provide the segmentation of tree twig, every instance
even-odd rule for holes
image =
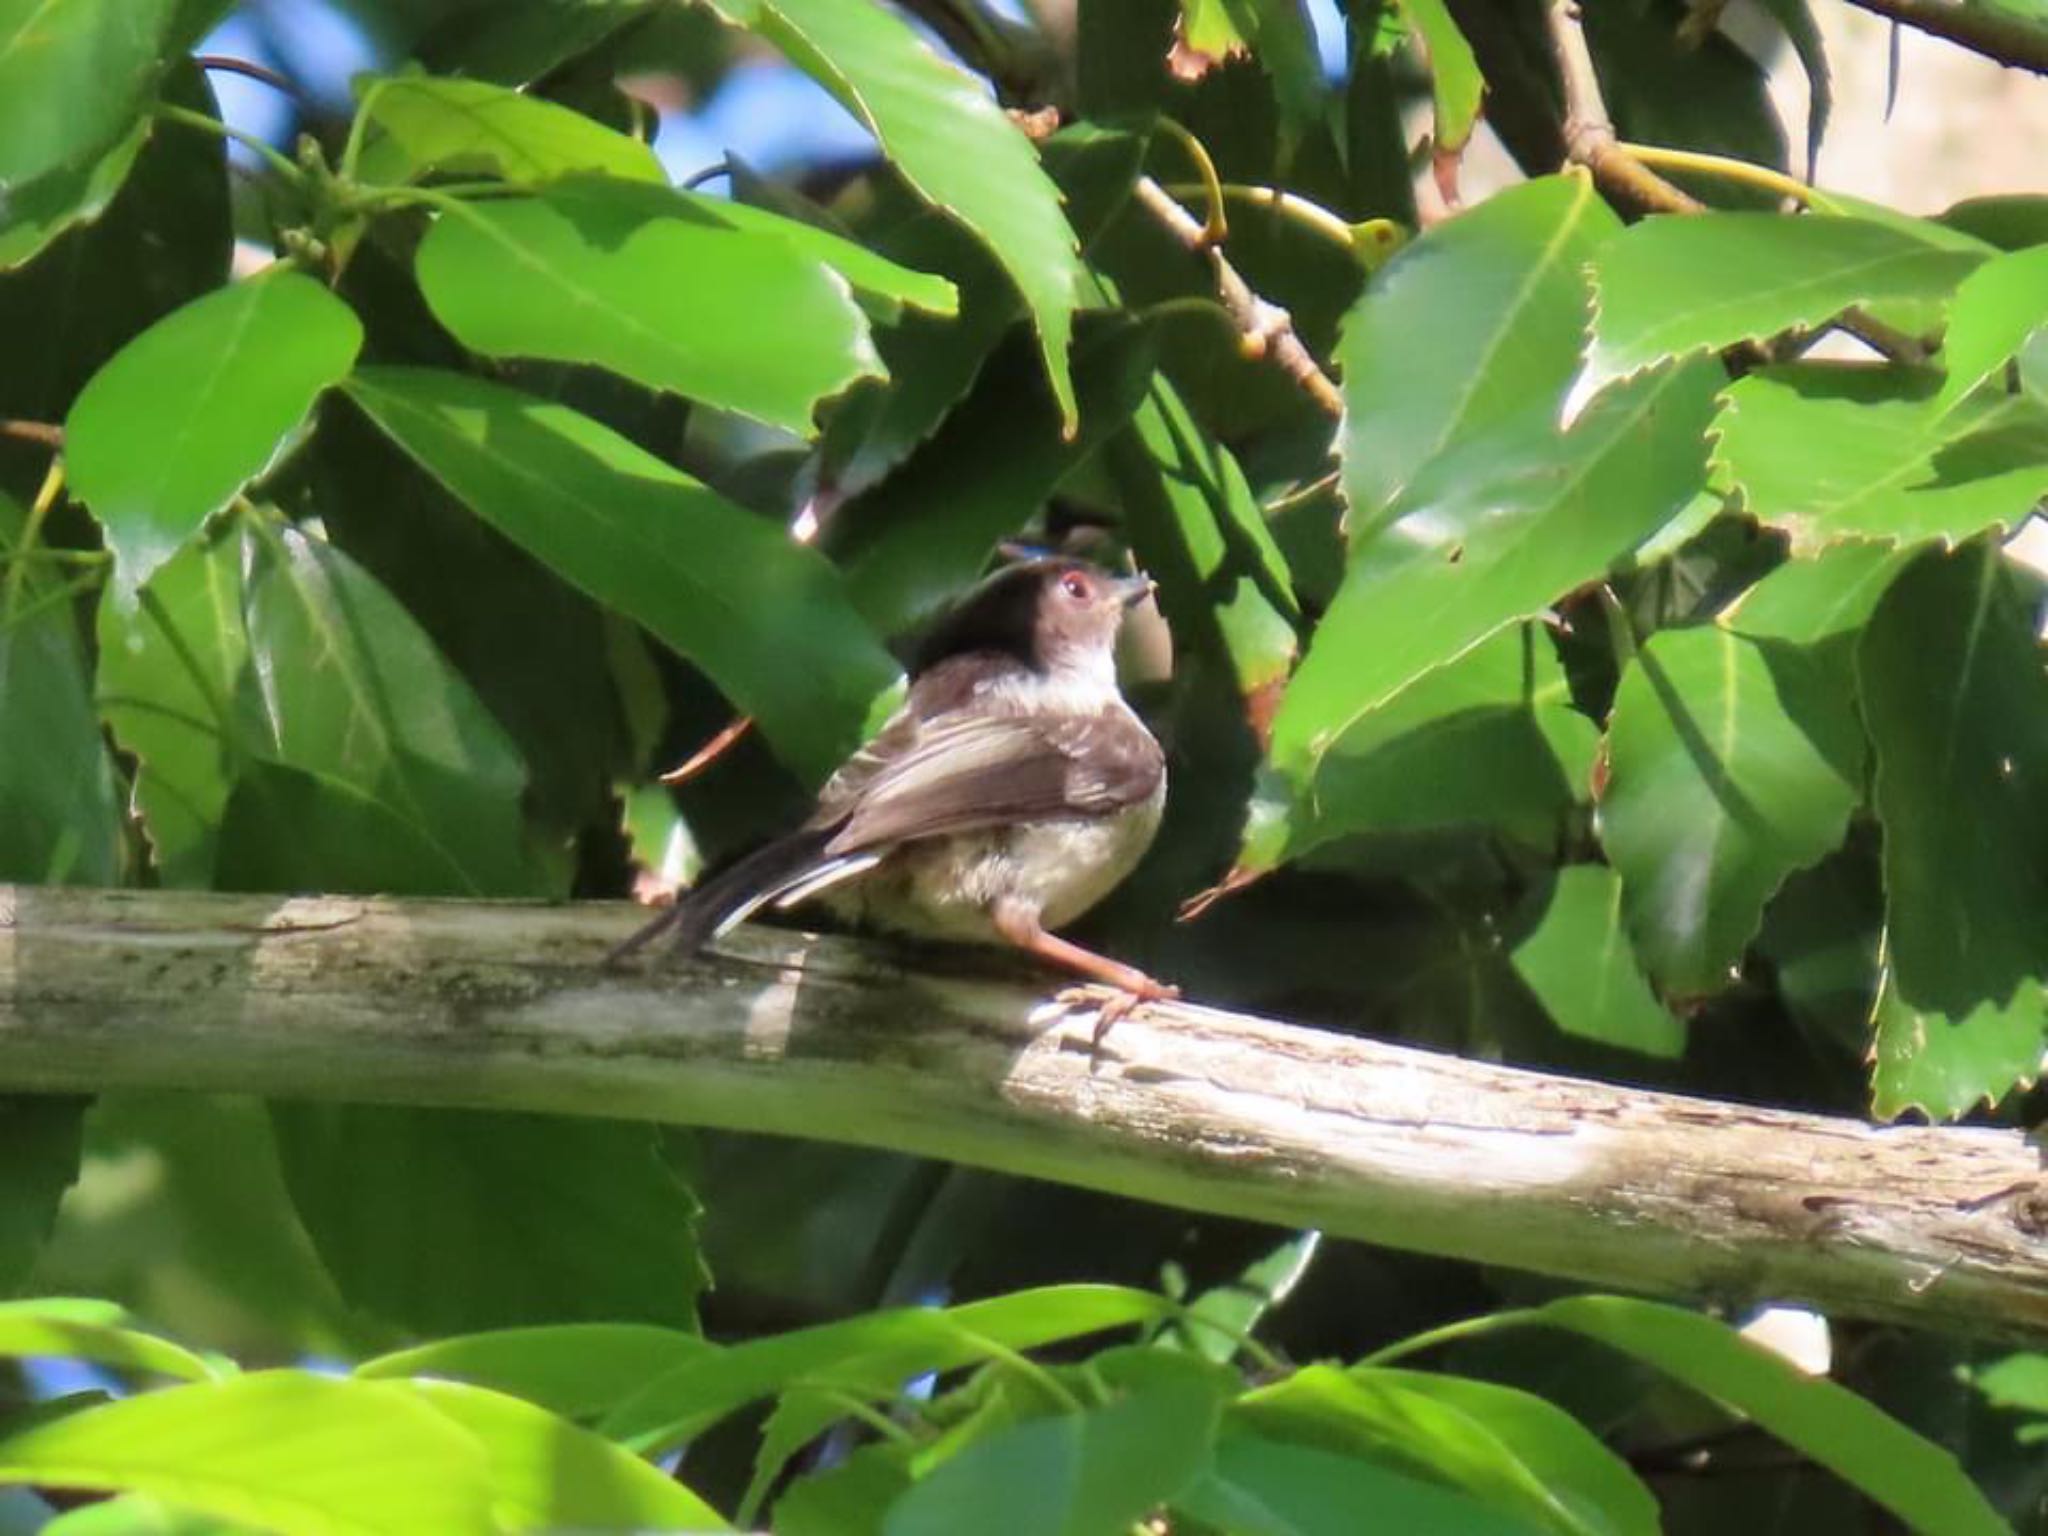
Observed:
[[[1247,355],[1269,357],[1326,412],[1337,417],[1343,413],[1343,396],[1294,332],[1288,311],[1256,294],[1220,248],[1211,244],[1205,227],[1150,176],[1139,176],[1133,190],[1138,201],[1192,254],[1205,257],[1211,265],[1218,296],[1235,324]]]
[[[31,442],[56,450],[61,451],[64,443],[63,427],[55,424],[38,421],[8,418],[0,420],[0,436]]]
[[[1604,191],[1641,210],[1689,213],[1704,211],[1704,205],[1654,172],[1620,145],[1600,91],[1597,75],[1579,21],[1577,0],[1549,0],[1547,15],[1552,48],[1565,93],[1563,134],[1566,158],[1587,168]]]
[[[2048,75],[2048,27],[1987,4],[1974,4],[1959,0],[1849,0],[1861,8],[1975,51],[2001,64]]]
[[[623,904],[537,905],[0,887],[0,1085],[25,1091],[167,1088],[642,1117],[885,1147],[1207,1211],[1650,1293],[1806,1303],[1827,1312],[2048,1341],[2048,1176],[2041,1151],[2017,1130],[1896,1127],[1703,1100],[1517,1070],[1182,1003],[1140,1007],[1091,1050],[1092,1012],[1064,1012],[964,959],[949,973],[906,971],[900,952],[787,932],[741,929],[711,954],[667,970],[605,971],[598,959],[641,915]]]

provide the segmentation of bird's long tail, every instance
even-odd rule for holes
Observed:
[[[616,963],[664,934],[671,935],[673,951],[681,955],[691,955],[769,902],[789,904],[875,863],[872,855],[829,857],[824,853],[835,829],[825,828],[799,831],[753,851],[679,896],[676,902],[615,948],[606,963]]]

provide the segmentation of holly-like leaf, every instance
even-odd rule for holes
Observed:
[[[1715,626],[1663,630],[1649,638],[1622,676],[1609,722],[1609,775],[1600,803],[1600,837],[1621,879],[1628,926],[1645,967],[1666,989],[1689,996],[1720,990],[1758,926],[1766,903],[1789,873],[1816,862],[1840,843],[1861,791],[1863,743],[1851,696],[1838,669],[1801,647],[1757,641]]]
[[[2048,490],[2048,406],[2024,394],[2000,398],[1980,393],[1939,414],[1929,403],[1931,382],[1862,368],[1815,364],[1770,369],[1749,375],[1729,389],[1716,423],[1715,473],[1735,490],[1748,514],[1791,535],[1794,553],[1811,553],[1844,539],[1884,540],[1903,545],[1933,539],[1959,542],[1990,528],[2015,528]]]
[[[1982,260],[1975,254],[1934,245],[1900,228],[1851,217],[1721,213],[1647,218],[1602,247],[1592,264],[1596,305],[1592,341],[1567,409],[1571,414],[1612,384],[1667,358],[1682,357],[1824,323],[1852,305],[1880,300],[1943,299]]]
[[[344,1296],[357,1307],[426,1335],[557,1321],[640,1321],[694,1329],[694,1298],[707,1279],[695,1243],[696,1202],[663,1158],[653,1129],[629,1122],[526,1114],[297,1103],[272,1106],[282,1166],[298,1213]]]
[[[1623,885],[1614,871],[1600,866],[1577,865],[1561,868],[1542,897],[1542,910],[1532,930],[1513,947],[1512,960],[1515,971],[1543,1005],[1557,1027],[1569,1035],[1666,1059],[1682,1054],[1686,1036],[1685,1027],[1662,1006],[1646,981],[1623,919]]]
[[[303,420],[318,394],[349,371],[363,335],[353,311],[310,278],[281,266],[193,301],[136,337],[92,377],[66,419],[66,456],[72,487],[100,522],[115,558],[112,590],[123,604],[213,514],[267,467]]]
[[[1980,541],[1950,553],[1929,551],[1895,581],[1870,622],[1859,653],[1859,684],[1876,762],[1874,798],[1883,829],[1887,913],[1886,972],[1877,1012],[1875,1109],[1888,1118],[1915,1107],[1940,1118],[1957,1115],[2039,1075],[2048,1030],[2048,796],[2048,682],[2034,628],[2035,599],[1991,541]]]
[[[163,64],[180,0],[10,0],[0,11],[0,194],[11,195],[50,171],[94,158],[126,133]]]
[[[1364,548],[1385,524],[1393,501],[1430,461],[1506,423],[1528,418],[1551,424],[1580,361],[1587,301],[1582,267],[1621,226],[1586,177],[1550,177],[1508,189],[1430,230],[1390,261],[1345,318],[1337,355],[1346,402],[1342,450],[1348,533],[1355,548]]]
[[[371,132],[356,168],[359,179],[371,184],[407,183],[431,173],[466,176],[490,175],[515,184],[536,185],[579,173],[603,174],[628,180],[666,184],[666,174],[651,147],[560,104],[480,80],[401,75],[360,77],[354,83],[363,125]]]
[[[637,621],[702,669],[737,706],[757,719],[776,750],[799,772],[820,783],[858,743],[872,703],[893,684],[899,669],[854,610],[843,582],[821,556],[587,417],[493,383],[435,370],[377,367],[360,369],[347,385],[349,395],[387,434],[484,519],[593,597]]]
[[[1934,404],[1938,411],[1954,405],[2014,357],[2032,334],[2048,324],[2048,244],[2006,254],[1992,259],[1966,277],[1956,291],[1941,355],[1947,376]]]
[[[1523,416],[1436,460],[1390,508],[1386,529],[1355,559],[1288,690],[1274,729],[1274,763],[1300,784],[1352,726],[1429,670],[1451,661],[1507,625],[1533,617],[1570,589],[1599,575],[1660,526],[1697,492],[1703,479],[1704,433],[1721,372],[1717,364],[1700,361],[1665,370],[1602,397],[1567,434],[1540,418]]]
[[[1075,430],[1078,410],[1066,356],[1082,277],[1074,235],[1061,211],[1058,192],[1042,169],[1028,139],[1002,112],[980,82],[938,56],[897,13],[882,6],[831,0],[713,0],[719,13],[766,38],[820,83],[877,138],[891,163],[917,193],[973,231],[1007,272],[1031,313],[1065,433]]]
[[[553,184],[534,197],[448,204],[416,253],[417,280],[436,317],[467,346],[486,355],[597,364],[654,389],[669,390],[808,437],[817,403],[862,377],[882,374],[863,316],[834,272],[785,240],[710,214],[657,188],[616,181],[580,180]]]

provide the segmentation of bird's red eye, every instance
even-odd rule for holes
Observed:
[[[1078,572],[1069,572],[1061,578],[1061,586],[1066,595],[1075,600],[1085,600],[1089,595],[1089,587],[1086,578]]]

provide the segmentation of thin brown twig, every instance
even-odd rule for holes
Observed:
[[[302,107],[310,106],[308,99],[299,86],[281,73],[251,61],[224,55],[196,55],[193,61],[205,71],[240,75],[267,85],[285,95]]]
[[[64,444],[64,434],[61,426],[39,421],[15,419],[0,419],[0,435],[34,443],[61,451]]]
[[[1586,167],[1603,190],[1638,209],[1684,213],[1702,212],[1706,206],[1654,172],[1620,145],[1602,96],[1595,69],[1580,26],[1577,0],[1551,0],[1547,13],[1551,43],[1565,91],[1563,135],[1567,159]]]
[[[1288,311],[1257,295],[1220,249],[1209,243],[1205,226],[1149,176],[1140,176],[1134,187],[1135,196],[1187,250],[1210,261],[1218,295],[1236,327],[1247,355],[1269,357],[1327,413],[1340,417],[1344,407],[1341,393],[1294,332]]]
[[[659,782],[670,785],[683,783],[699,775],[750,731],[754,722],[751,716],[738,716],[711,737],[688,758],[676,767],[660,775]]]

